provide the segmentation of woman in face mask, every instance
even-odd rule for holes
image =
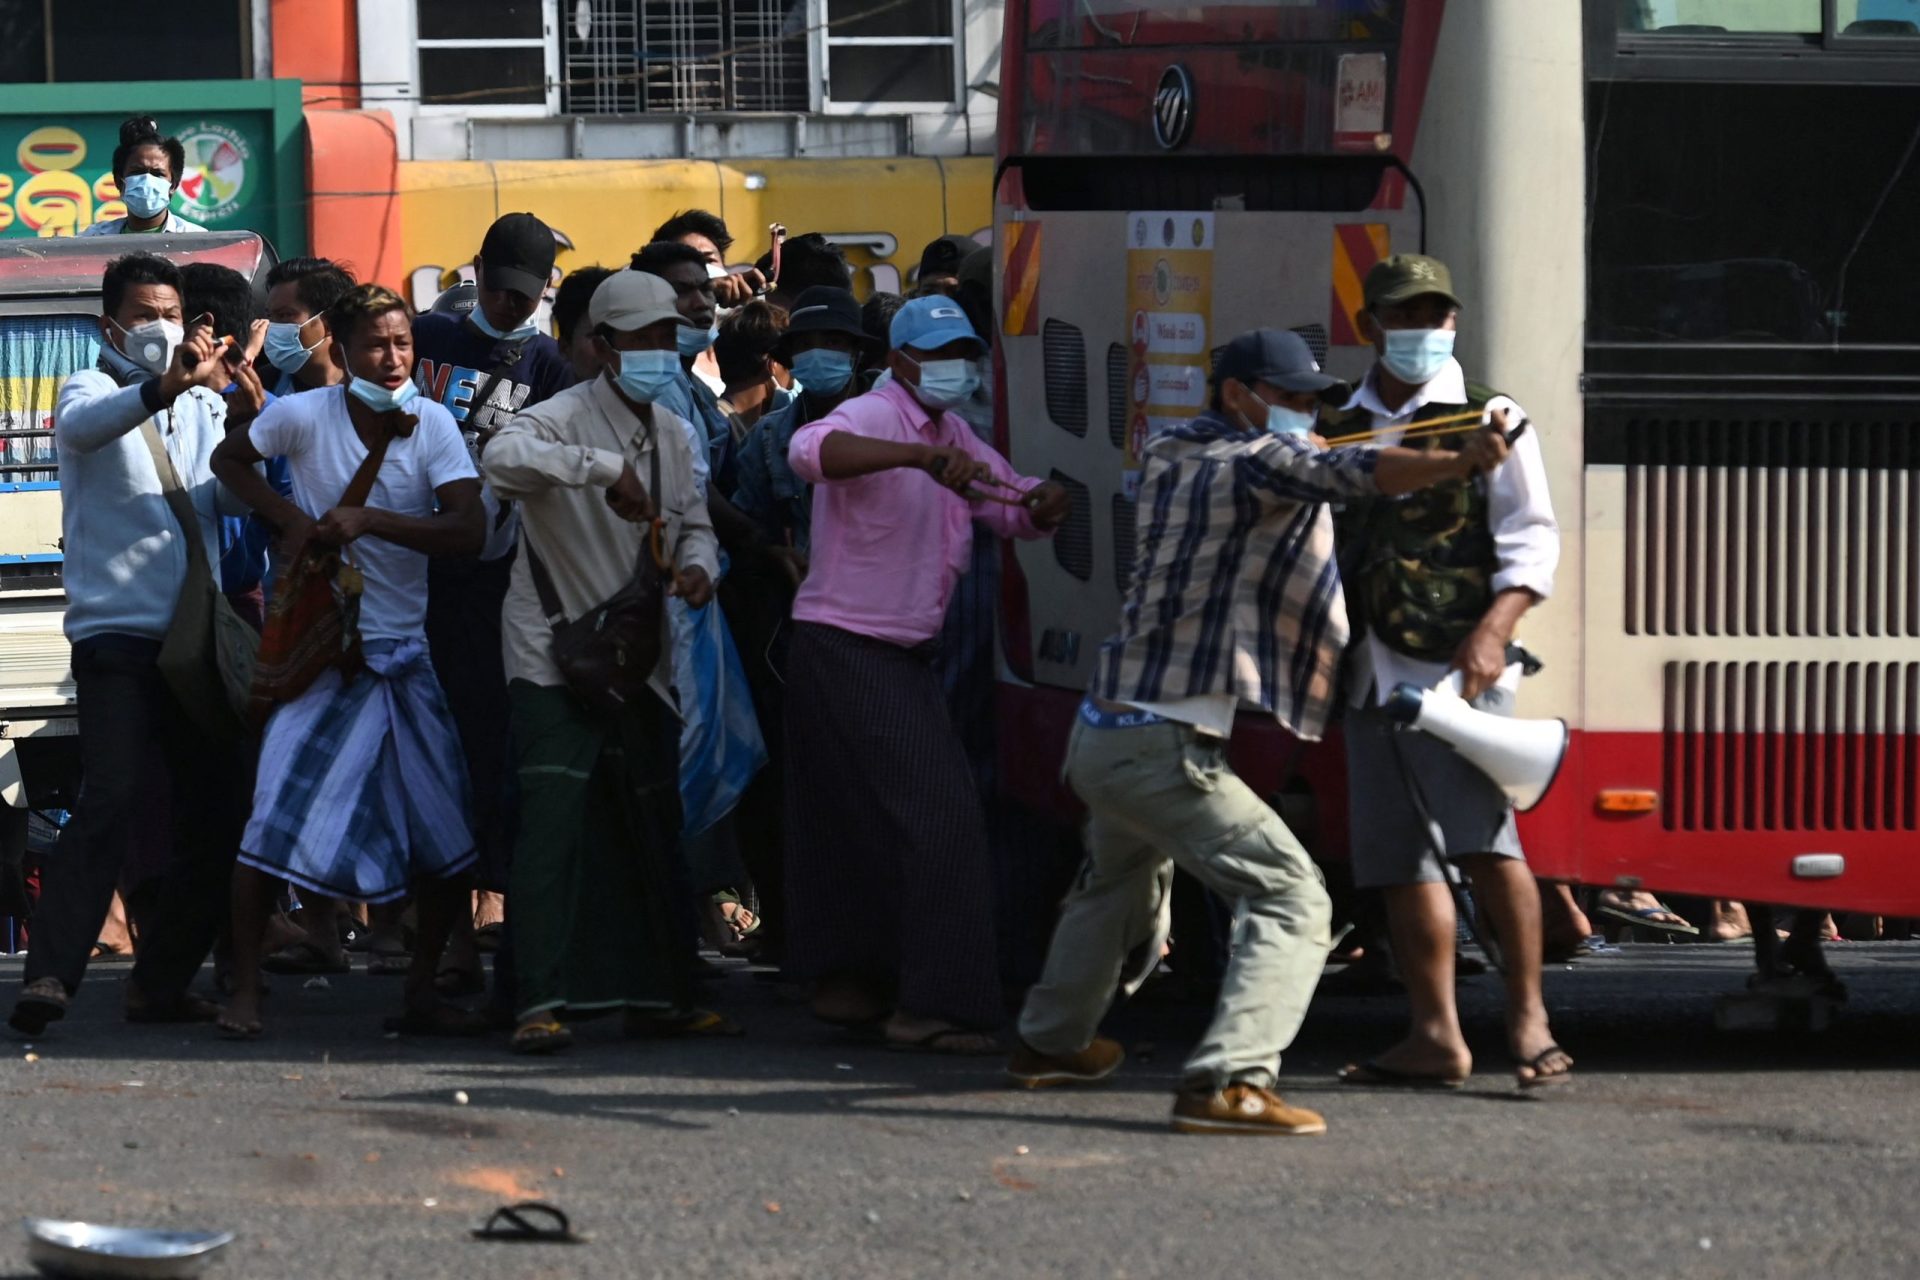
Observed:
[[[95,223],[79,234],[88,236],[136,233],[160,233],[169,234],[205,232],[206,228],[171,213],[170,203],[183,175],[185,164],[184,148],[177,138],[162,138],[156,121],[149,117],[134,117],[121,124],[119,144],[112,156],[114,177],[126,209],[125,216]]]

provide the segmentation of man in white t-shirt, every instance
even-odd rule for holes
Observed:
[[[328,668],[306,690],[274,709],[265,729],[254,799],[234,881],[234,994],[219,1023],[231,1036],[260,1033],[259,951],[277,880],[285,879],[302,890],[370,903],[391,902],[413,891],[419,908],[419,941],[407,983],[406,1015],[389,1026],[422,1034],[479,1034],[484,1021],[438,1001],[432,981],[456,913],[465,908],[465,873],[475,860],[466,769],[450,713],[428,656],[424,630],[428,556],[475,556],[485,534],[480,483],[456,424],[444,407],[416,396],[411,318],[403,299],[378,285],[359,285],[327,313],[335,362],[350,374],[346,385],[279,400],[244,433],[233,433],[215,450],[214,475],[280,531],[294,565],[308,547],[337,548],[364,580],[357,621],[365,670]],[[293,487],[292,499],[280,497],[252,467],[268,455],[287,458]],[[344,501],[351,488],[365,494],[362,502]]]

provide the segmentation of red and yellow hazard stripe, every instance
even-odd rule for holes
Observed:
[[[1002,312],[1003,333],[1008,336],[1032,336],[1038,332],[1037,290],[1040,279],[1042,227],[1040,222],[1016,221],[1004,225],[1003,301]]]
[[[1390,253],[1389,227],[1385,224],[1338,224],[1334,228],[1332,268],[1331,344],[1341,346],[1368,346],[1359,333],[1356,316],[1364,307],[1363,284],[1368,271]]]

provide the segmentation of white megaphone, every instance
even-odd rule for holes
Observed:
[[[1570,737],[1565,721],[1558,719],[1517,719],[1478,711],[1460,696],[1460,673],[1454,672],[1440,684],[1426,691],[1411,683],[1399,683],[1384,706],[1385,715],[1399,723],[1421,730],[1444,742],[1489,777],[1506,793],[1516,810],[1524,812],[1536,806],[1550,788],[1564,759]]]

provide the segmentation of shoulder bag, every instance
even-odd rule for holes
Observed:
[[[186,541],[188,567],[156,665],[170,690],[195,724],[217,742],[236,742],[248,736],[245,712],[260,638],[221,592],[205,549],[198,516],[151,417],[139,429],[152,454],[163,495]]]
[[[248,717],[256,728],[264,724],[275,708],[300,696],[327,670],[339,670],[349,682],[365,667],[358,624],[363,581],[360,571],[343,557],[342,549],[310,547],[301,548],[275,591],[266,619],[248,702]],[[386,428],[357,469],[336,507],[360,507],[366,502],[394,433]]]
[[[567,687],[589,710],[613,715],[642,696],[661,658],[665,611],[666,577],[672,566],[662,547],[664,519],[656,518],[645,536],[632,578],[617,593],[571,620],[566,617],[554,585],[528,533],[525,539],[529,567],[540,603],[553,632],[551,655]],[[660,447],[650,425],[651,456],[649,494],[657,507],[660,503]]]

